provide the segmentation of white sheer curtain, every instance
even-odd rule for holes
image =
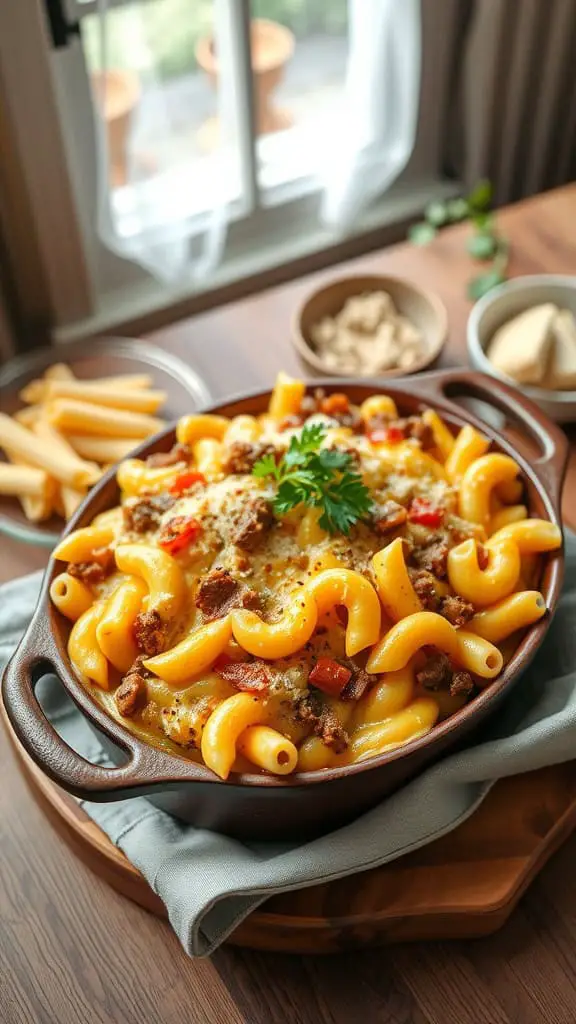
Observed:
[[[326,167],[323,177],[325,186],[322,214],[324,220],[335,227],[345,229],[353,225],[355,218],[389,187],[406,165],[414,145],[418,114],[421,58],[420,17],[420,0],[349,0],[349,50],[344,109],[338,115],[332,138],[328,140]]]
[[[134,123],[126,143],[126,183],[137,187],[122,190],[121,203],[110,185],[108,144],[110,139],[102,118],[97,118],[99,163],[99,234],[113,252],[137,263],[168,285],[177,286],[187,281],[205,279],[219,265],[224,249],[232,202],[239,200],[238,148],[233,117],[235,84],[226,48],[226,33],[218,34],[218,18],[222,11],[221,0],[214,0],[215,32],[219,40],[217,110],[220,138],[209,167],[211,196],[216,190],[221,199],[199,215],[182,214],[182,190],[201,188],[186,168],[174,162],[175,129],[171,106],[175,95],[161,84],[151,44],[148,3],[130,4],[132,45],[140,86],[146,94],[148,130],[154,161],[143,159],[147,141]],[[348,0],[349,42],[344,100],[326,121],[326,131],[318,139],[316,166],[322,193],[321,220],[338,232],[349,231],[358,216],[392,183],[406,165],[414,144],[418,114],[420,79],[420,0]],[[99,62],[104,80],[109,69],[111,0],[99,0]]]

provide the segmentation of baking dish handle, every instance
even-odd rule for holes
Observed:
[[[562,487],[566,470],[569,451],[568,439],[560,427],[554,423],[530,400],[502,381],[474,371],[456,368],[422,375],[410,382],[415,392],[435,404],[439,403],[461,416],[463,408],[451,399],[458,395],[477,399],[494,407],[520,426],[538,446],[541,455],[525,455],[551,499],[556,511],[560,511]],[[466,410],[466,417],[474,421],[479,430],[487,428],[480,419]]]
[[[153,789],[157,783],[187,778],[193,781],[199,766],[183,761],[181,766],[177,761],[156,750],[153,757],[149,756],[149,750],[102,712],[92,715],[98,726],[127,756],[127,762],[118,767],[106,767],[87,761],[61,738],[46,717],[36,697],[35,687],[41,676],[53,670],[58,675],[53,662],[53,642],[41,619],[35,618],[21,643],[6,667],[2,681],[2,697],[8,719],[19,741],[26,752],[52,780],[77,797],[94,801],[107,801],[145,794]]]

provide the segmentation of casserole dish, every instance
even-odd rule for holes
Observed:
[[[74,794],[87,800],[110,801],[143,794],[165,810],[197,825],[236,835],[263,838],[294,837],[333,828],[365,811],[442,754],[467,740],[517,682],[544,638],[550,618],[544,618],[528,629],[501,674],[471,702],[425,735],[401,747],[349,765],[298,773],[282,778],[252,773],[233,775],[227,782],[217,778],[207,767],[148,744],[109,716],[75,676],[66,649],[69,626],[49,601],[49,587],[59,570],[53,558],[49,565],[32,623],[5,672],[2,689],[7,714],[23,747],[53,780]],[[428,406],[438,411],[453,429],[468,424],[483,432],[501,452],[515,458],[523,474],[530,515],[551,521],[560,528],[560,493],[567,455],[567,442],[562,432],[534,406],[506,385],[469,371],[448,370],[385,386],[403,415],[411,415]],[[85,762],[60,739],[38,706],[34,691],[38,680],[45,671],[55,671],[66,690],[90,723],[117,767],[106,768]],[[70,523],[69,532],[86,525],[116,502],[118,491],[113,470],[98,485]],[[456,401],[457,396],[479,400],[500,411],[517,431],[515,445]],[[552,615],[561,591],[563,560],[561,552],[547,555],[540,588]],[[261,412],[268,406],[269,390],[215,404],[210,411],[227,416]],[[374,394],[374,387],[362,382],[322,381],[328,395],[344,389],[355,404]],[[168,429],[136,450],[140,454],[169,451],[174,439],[174,429]]]

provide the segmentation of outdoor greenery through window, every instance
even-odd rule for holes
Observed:
[[[421,42],[419,0],[251,0],[78,0],[85,69],[91,82],[96,118],[98,233],[107,250],[144,269],[165,285],[189,288],[191,284],[213,280],[216,271],[246,273],[248,266],[285,259],[287,245],[296,257],[359,230],[360,218],[383,196],[407,164],[413,149],[418,122]]]
[[[107,11],[107,69],[104,77],[101,70],[98,13],[86,13],[82,20],[82,36],[88,69],[105,111],[111,182],[115,189],[152,173],[185,167],[185,190],[196,194],[191,211],[224,198],[213,194],[217,182],[228,200],[239,197],[240,183],[214,174],[214,156],[221,142],[217,98],[219,72],[218,41],[214,39],[214,0],[140,0],[146,4],[146,34],[134,30],[134,3],[121,4]],[[273,187],[313,176],[318,155],[318,135],[327,128],[337,112],[339,94],[343,91],[347,54],[348,2],[341,0],[251,0],[251,43],[258,177],[264,203],[274,201]],[[170,148],[158,154],[158,107],[166,99],[170,109]],[[151,62],[156,79],[156,89],[147,89],[147,78]],[[93,0],[87,0],[87,12],[94,9]]]

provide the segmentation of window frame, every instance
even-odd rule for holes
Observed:
[[[12,286],[13,300],[21,313],[21,328],[25,335],[39,333],[55,322],[65,324],[90,314],[94,307],[83,242],[74,204],[51,70],[51,45],[47,23],[42,10],[35,0],[18,0],[17,4],[0,4],[0,150],[2,157],[0,172],[0,226],[8,276]]]
[[[20,106],[17,83],[23,84],[14,60],[9,70],[16,103],[15,117],[23,117],[26,109],[29,145],[20,157],[29,165],[36,127],[41,120],[52,127],[41,136],[51,136],[53,152],[41,168],[36,164],[36,189],[31,207],[42,240],[41,263],[52,254],[53,290],[77,296],[74,310],[51,299],[49,314],[55,339],[65,340],[121,326],[123,330],[147,329],[220,301],[222,296],[234,296],[357,253],[365,249],[397,240],[405,225],[416,217],[430,198],[458,194],[460,185],[441,176],[440,167],[445,98],[450,84],[450,36],[456,29],[458,0],[443,0],[445,18],[441,24],[434,6],[437,0],[422,0],[424,50],[419,125],[415,148],[406,170],[383,198],[345,236],[315,224],[312,231],[301,233],[302,224],[310,225],[318,208],[319,190],[312,177],[303,176],[292,189],[290,182],[278,185],[279,202],[274,202],[272,192],[263,198],[257,179],[258,139],[253,131],[252,76],[249,46],[249,0],[214,0],[228,13],[228,26],[243,87],[237,91],[237,120],[251,140],[242,153],[243,183],[247,193],[249,212],[231,221],[224,263],[210,280],[176,293],[163,291],[143,270],[107,251],[96,235],[96,175],[93,114],[83,51],[78,35],[72,35],[66,47],[51,51],[46,26],[41,24],[35,0],[18,0],[19,17],[13,15],[17,5],[0,5],[0,62],[3,58],[2,38],[12,22],[11,46],[15,54],[14,28],[20,43],[27,37],[27,53],[37,62],[42,55],[42,73],[32,90],[38,104],[43,91],[52,116],[47,120],[41,104],[34,110],[30,101]],[[54,218],[40,216],[43,195],[55,193],[54,180],[63,169],[59,184],[59,229],[55,236]],[[79,6],[86,15],[96,7],[97,0],[81,5],[75,0],[67,0],[66,14],[72,23]],[[36,13],[35,32],[30,32],[32,7]],[[67,259],[62,263],[61,248],[67,248]],[[282,244],[272,244],[280,235]],[[63,246],[64,237],[73,241]]]

